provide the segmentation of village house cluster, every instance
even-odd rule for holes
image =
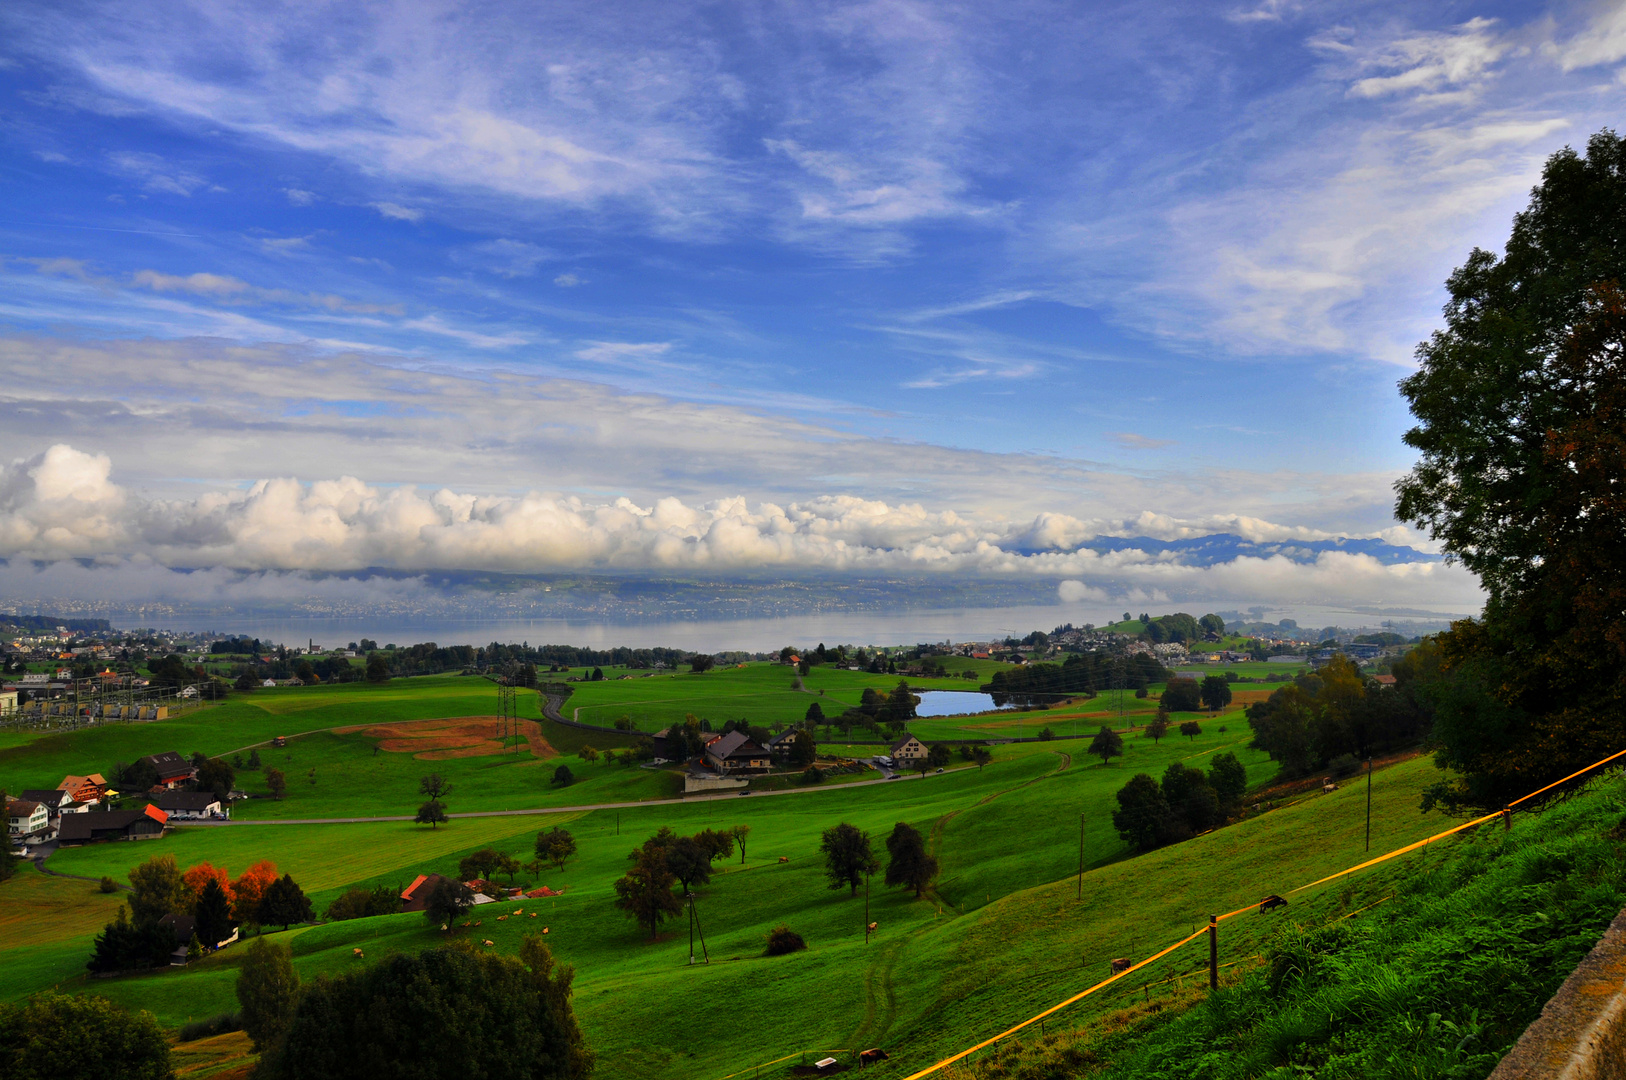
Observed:
[[[170,751],[141,757],[138,763],[157,778],[147,791],[136,793],[116,791],[102,774],[66,775],[55,789],[28,789],[4,800],[8,843],[25,850],[53,843],[70,846],[103,841],[152,839],[163,835],[173,821],[228,820],[230,799],[223,800],[212,791],[194,789],[199,767],[177,752]],[[145,807],[115,809],[113,804],[132,801],[145,800]]]

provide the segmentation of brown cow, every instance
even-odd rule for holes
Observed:
[[[867,925],[867,932],[873,933],[877,931],[878,927],[878,922],[872,922]]]
[[[1115,975],[1128,970],[1132,965],[1132,961],[1128,958],[1115,958],[1110,961],[1110,973]]]
[[[788,863],[789,861],[788,857],[780,856],[778,859],[778,863],[783,864]]]
[[[1287,906],[1287,901],[1280,896],[1272,894],[1260,900],[1259,909],[1262,913],[1278,908]]]
[[[889,1060],[889,1055],[883,1050],[879,1048],[872,1048],[861,1051],[859,1056],[861,1066],[865,1066],[885,1060]]]

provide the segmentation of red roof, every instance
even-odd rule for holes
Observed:
[[[167,823],[169,814],[163,810],[153,805],[149,804],[145,809],[146,815],[154,819],[162,825]]]
[[[400,899],[405,901],[411,899],[415,890],[426,880],[427,876],[419,874],[416,878],[401,894]]]

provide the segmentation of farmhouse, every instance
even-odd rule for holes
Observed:
[[[439,874],[420,875],[400,894],[401,912],[416,912],[425,910],[429,897],[440,883],[451,880]]]
[[[68,792],[74,802],[89,804],[98,803],[108,790],[107,782],[100,774],[93,774],[85,776],[68,775],[58,786],[58,790]]]
[[[904,737],[893,744],[889,751],[889,755],[902,767],[907,767],[923,761],[927,758],[929,752],[927,747],[912,735],[905,733]]]
[[[776,758],[784,758],[788,756],[800,730],[796,727],[790,727],[783,732],[769,739],[766,746],[767,750]]]
[[[113,811],[66,815],[59,822],[59,840],[65,846],[81,845],[85,843],[119,840],[137,840],[161,837],[167,828],[168,815],[157,807],[150,805],[143,810]]]
[[[153,797],[151,803],[175,818],[196,820],[227,817],[219,799],[209,792],[166,791]]]
[[[771,767],[770,753],[743,732],[734,731],[710,743],[705,749],[706,762],[721,774],[736,775],[744,773],[767,773]]]
[[[10,840],[14,843],[24,843],[38,838],[49,829],[49,812],[44,804],[26,799],[9,800],[6,807],[7,829]]]
[[[141,759],[153,767],[158,776],[157,785],[173,789],[176,785],[196,778],[197,770],[189,761],[176,752],[165,752],[159,754],[149,755]]]
[[[89,808],[88,804],[76,802],[70,793],[64,790],[25,790],[20,793],[20,798],[37,802],[45,806],[53,823],[64,813],[80,813],[87,812]]]

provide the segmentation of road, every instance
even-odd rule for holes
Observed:
[[[578,805],[571,806],[455,813],[447,815],[452,819],[525,816],[577,813],[600,810],[626,809],[665,805],[694,804],[699,802],[736,799],[742,796],[736,793],[681,798]],[[208,827],[365,823],[370,822],[415,821],[414,815],[391,815],[393,816],[361,817],[208,821],[189,821],[184,824]],[[880,785],[894,778],[892,774],[881,779],[826,786],[796,788],[774,791],[750,792],[750,798],[766,798],[849,790],[856,787]]]

